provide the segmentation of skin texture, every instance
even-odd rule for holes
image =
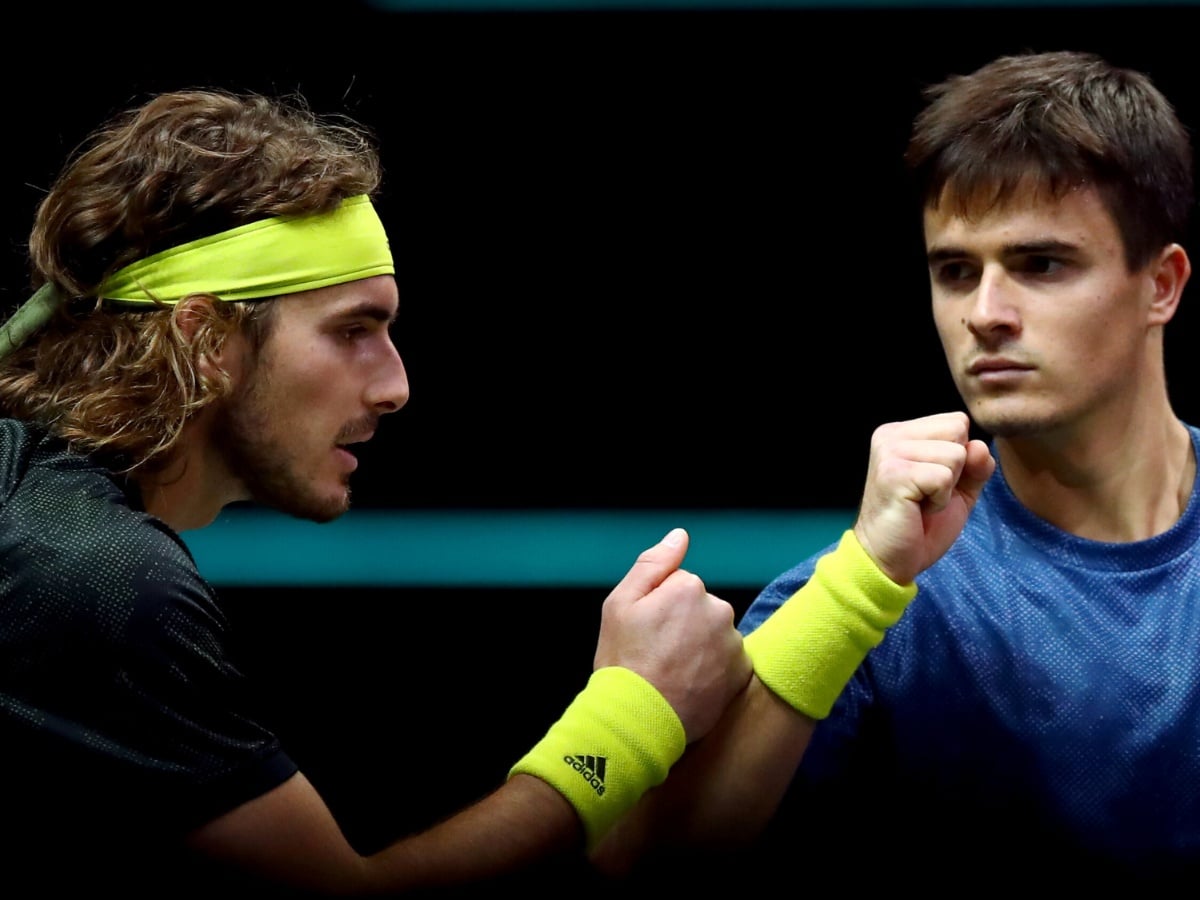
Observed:
[[[228,503],[250,500],[305,518],[326,522],[349,509],[350,478],[357,465],[350,445],[371,438],[383,416],[403,408],[410,393],[405,369],[388,330],[399,310],[395,278],[386,275],[289,296],[278,303],[266,343],[256,355],[242,335],[231,336],[215,355],[201,361],[201,370],[210,377],[223,370],[233,378],[233,396],[210,407],[186,425],[182,448],[162,476],[143,477],[139,482],[147,509],[179,531],[206,526]],[[185,300],[179,313],[182,329],[195,328],[200,315],[194,307],[211,301],[198,297]]]
[[[316,290],[290,298],[258,360],[251,360],[242,340],[237,340],[238,366],[246,375],[232,401],[219,409],[213,425],[215,443],[231,476],[241,485],[245,498],[302,518],[328,522],[350,507],[350,478],[357,466],[352,445],[371,439],[382,416],[404,407],[410,393],[405,369],[387,330],[398,308],[394,281],[386,275],[341,286]]]
[[[1116,225],[1095,187],[1080,186],[1055,199],[1027,188],[1003,205],[967,218],[933,206],[924,216],[934,319],[953,378],[975,422],[996,437],[997,454],[1014,491],[1035,513],[1063,528],[1097,540],[1138,540],[1163,532],[1177,520],[1190,492],[1195,467],[1186,430],[1173,413],[1167,395],[1163,359],[1163,327],[1174,315],[1191,269],[1186,253],[1176,244],[1167,245],[1140,270],[1129,271]]]
[[[1027,194],[972,221],[933,208],[924,215],[934,319],[955,383],[975,420],[992,435],[1017,436],[1062,428],[1129,398],[1123,388],[1131,372],[1139,371],[1153,347],[1147,340],[1155,284],[1150,272],[1128,273],[1117,229],[1094,189],[1073,189],[1058,202]]]
[[[207,525],[226,503],[247,499],[321,522],[337,517],[350,506],[350,479],[358,463],[348,446],[370,439],[383,416],[403,408],[409,396],[407,375],[388,330],[397,316],[398,296],[393,276],[380,276],[281,298],[272,312],[266,340],[257,352],[238,334],[200,364],[205,374],[229,373],[234,392],[190,421],[166,476],[144,476],[140,484],[147,509],[179,530]],[[188,845],[198,853],[244,872],[317,895],[395,895],[411,890],[483,882],[565,853],[582,857],[583,831],[574,808],[552,787],[530,775],[516,775],[476,804],[449,816],[435,826],[365,857],[347,842],[331,812],[310,781],[300,772],[278,787],[214,819],[189,836]],[[722,709],[744,688],[752,672],[729,603],[708,593],[702,580],[681,567],[688,549],[687,531],[676,529],[642,553],[602,605],[595,665],[624,666],[650,681],[676,710],[689,741],[699,739],[713,727]],[[199,297],[184,301],[179,323],[186,332],[202,319]]]

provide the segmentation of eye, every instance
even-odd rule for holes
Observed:
[[[1066,264],[1063,260],[1054,257],[1043,255],[1031,255],[1023,258],[1021,269],[1024,273],[1031,275],[1054,275],[1062,271]]]
[[[977,280],[978,276],[978,267],[964,260],[954,260],[940,263],[933,267],[932,274],[934,281],[938,284],[947,288],[960,288]]]

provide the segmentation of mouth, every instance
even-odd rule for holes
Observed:
[[[967,374],[985,380],[991,380],[1016,376],[1033,370],[1034,366],[1005,358],[990,358],[977,360],[967,367]]]
[[[357,447],[365,444],[375,436],[378,420],[374,417],[365,417],[349,423],[336,435],[334,445],[335,454],[350,473],[358,468]]]
[[[364,431],[352,432],[347,435],[338,437],[341,438],[334,442],[337,448],[345,450],[353,445],[364,444],[371,440],[375,434],[375,430],[373,427]]]
[[[353,436],[349,439],[335,443],[334,448],[336,453],[352,471],[358,467],[358,461],[356,453],[356,447],[369,441],[374,435],[374,430],[363,434]]]
[[[346,445],[335,445],[334,453],[339,461],[339,466],[344,469],[347,473],[351,473],[357,470],[359,464],[359,460],[351,448]]]

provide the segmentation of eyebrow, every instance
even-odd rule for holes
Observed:
[[[1074,252],[1078,250],[1078,245],[1069,242],[1051,239],[1032,241],[1002,245],[1001,256],[1005,257],[1014,256]],[[927,253],[927,261],[931,265],[947,261],[971,257],[972,253],[963,248],[954,246],[947,246],[933,249]]]
[[[388,310],[375,301],[360,301],[335,312],[334,316],[339,319],[358,318],[366,318],[389,325],[395,322],[399,313],[398,307],[394,310]]]

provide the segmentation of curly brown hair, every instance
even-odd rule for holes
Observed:
[[[377,195],[383,178],[374,135],[348,117],[318,117],[299,94],[277,97],[210,89],[162,93],[120,114],[93,132],[75,151],[39,205],[28,243],[33,287],[52,282],[69,298],[58,315],[28,343],[0,362],[0,410],[40,424],[84,452],[97,454],[119,471],[152,471],[164,464],[189,418],[228,391],[228,382],[203,379],[198,364],[232,333],[243,331],[257,348],[269,333],[273,299],[226,304],[209,295],[211,311],[189,335],[178,325],[177,306],[135,310],[117,308],[95,298],[100,283],[123,266],[168,248],[264,218],[329,212],[350,195]]]

